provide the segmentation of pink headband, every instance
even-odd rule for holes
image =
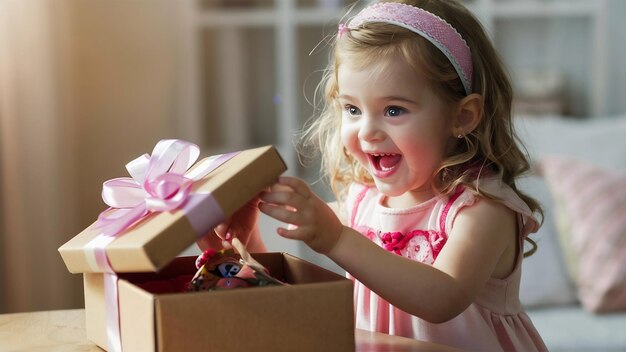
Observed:
[[[347,29],[355,29],[367,23],[387,23],[403,27],[423,37],[436,46],[447,57],[454,67],[462,81],[465,91],[469,95],[472,91],[471,86],[473,70],[470,49],[466,42],[454,27],[438,16],[420,8],[405,4],[386,2],[374,4],[364,9],[349,21]],[[339,37],[347,30],[345,25],[341,24],[339,28]]]

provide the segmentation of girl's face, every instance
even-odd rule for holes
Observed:
[[[370,173],[378,189],[387,196],[387,206],[396,207],[405,207],[420,203],[432,198],[431,179],[435,169],[439,167],[447,151],[454,142],[451,119],[454,108],[447,105],[434,94],[425,77],[417,73],[403,58],[397,56],[384,61],[382,67],[380,61],[370,64],[363,69],[358,69],[349,64],[342,64],[338,71],[338,102],[342,109],[341,139],[345,147]]]

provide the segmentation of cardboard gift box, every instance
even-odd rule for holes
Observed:
[[[179,257],[158,273],[142,273],[120,274],[118,285],[122,344],[124,351],[341,351],[354,351],[354,336],[352,290],[352,283],[343,277],[287,254],[277,253],[255,253],[253,257],[270,270],[271,275],[291,286],[272,286],[203,292],[164,294],[153,294],[141,288],[141,283],[150,280],[169,278],[194,268],[195,257]],[[86,273],[84,277],[87,333],[89,339],[106,349],[106,331],[102,274]]]
[[[271,275],[290,285],[199,292],[155,293],[146,288],[145,282],[163,280],[195,272],[195,257],[176,257],[219,222],[232,214],[266,187],[272,184],[287,167],[273,147],[262,147],[232,154],[204,176],[196,179],[190,187],[189,195],[201,195],[199,204],[203,204],[207,194],[212,207],[197,206],[202,212],[219,207],[219,216],[197,222],[198,210],[188,205],[195,202],[187,200],[167,211],[143,211],[138,219],[105,236],[106,228],[97,221],[58,249],[69,271],[73,273],[84,273],[84,281],[87,337],[101,347],[109,350],[120,349],[127,351],[182,351],[186,350],[221,351],[337,351],[354,350],[352,281],[287,254],[279,253],[259,253],[252,256],[269,269]],[[153,169],[146,160],[144,171]],[[159,149],[158,144],[152,157],[145,157],[152,160]],[[193,173],[200,161],[188,173]]]

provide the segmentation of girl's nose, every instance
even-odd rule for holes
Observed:
[[[367,141],[381,140],[385,134],[380,127],[376,118],[368,115],[363,115],[360,120],[360,124],[359,128],[358,137],[360,140]]]

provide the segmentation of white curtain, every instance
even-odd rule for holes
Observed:
[[[82,307],[82,277],[68,273],[56,249],[90,224],[105,207],[100,197],[102,182],[113,177],[126,176],[125,163],[139,155],[150,151],[160,138],[186,138],[176,132],[176,64],[176,20],[173,9],[175,2],[146,0],[136,1],[78,0],[0,0],[0,227],[0,312],[11,312]]]
[[[80,302],[79,282],[67,274],[55,249],[63,239],[63,235],[76,227],[73,188],[68,186],[73,182],[66,156],[72,132],[60,116],[61,110],[59,91],[58,62],[55,53],[56,40],[53,29],[50,0],[29,1],[5,0],[0,3],[0,112],[2,189],[1,210],[3,228],[0,233],[3,304],[3,311],[18,311],[44,309],[51,307],[65,307]]]

